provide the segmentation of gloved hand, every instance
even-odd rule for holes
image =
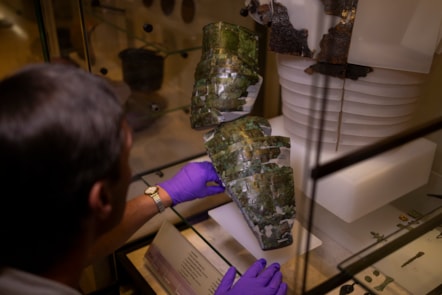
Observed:
[[[231,267],[227,272],[221,281],[214,295],[245,295],[249,294],[254,295],[283,295],[287,293],[287,284],[282,281],[282,275],[280,271],[280,267],[278,263],[274,263],[265,269],[266,263],[265,259],[259,259],[251,266],[237,282],[237,283],[233,285],[236,271],[234,267]]]
[[[175,176],[168,180],[158,184],[161,187],[168,193],[172,200],[172,205],[176,205],[183,202],[216,194],[222,193],[225,189],[211,162],[206,161],[204,162],[191,162],[185,165]],[[214,182],[215,184],[208,185],[209,182]]]

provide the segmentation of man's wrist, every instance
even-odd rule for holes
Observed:
[[[144,194],[150,198],[153,201],[157,208],[159,212],[160,213],[164,211],[166,209],[159,195],[159,190],[158,186],[150,186],[145,189]]]
[[[159,185],[157,185],[158,189],[158,193],[161,200],[165,207],[171,207],[173,203],[173,201],[172,199],[166,190],[165,190]]]

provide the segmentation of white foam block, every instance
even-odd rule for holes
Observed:
[[[395,149],[343,169],[321,179],[317,182],[316,195],[316,202],[343,220],[350,223],[410,192],[426,184],[429,178],[436,148],[436,144],[424,138],[420,138]],[[292,137],[291,144],[291,164],[294,170],[295,186],[303,191],[307,196],[311,197],[310,191],[311,181],[304,181],[306,161],[306,144],[297,142]],[[280,116],[269,120],[272,127],[272,135],[289,136],[284,127],[283,118]],[[338,153],[324,151],[321,155],[321,163],[325,163],[342,155]],[[309,161],[309,166],[313,168],[313,161]]]

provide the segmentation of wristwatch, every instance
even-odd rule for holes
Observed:
[[[165,207],[161,200],[159,195],[158,192],[158,187],[156,186],[151,186],[145,189],[144,194],[153,199],[160,213],[164,211],[165,209]]]

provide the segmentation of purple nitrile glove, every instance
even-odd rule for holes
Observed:
[[[161,187],[168,193],[172,200],[172,205],[176,205],[183,202],[224,192],[225,189],[216,171],[211,162],[206,161],[202,162],[191,162],[185,165],[175,176],[170,179],[158,184]],[[208,183],[212,182],[212,184]]]
[[[266,261],[263,259],[259,259],[251,266],[237,282],[237,283],[233,285],[236,271],[234,267],[229,268],[229,269],[221,281],[214,295],[283,295],[287,293],[287,284],[282,281],[282,275],[280,271],[280,266],[278,263],[274,263],[265,269]]]

